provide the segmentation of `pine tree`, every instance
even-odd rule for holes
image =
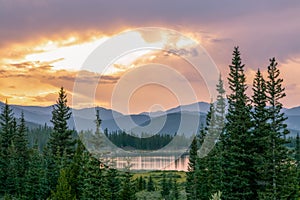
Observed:
[[[166,179],[166,175],[164,171],[161,182],[161,194],[163,198],[163,199],[167,199],[169,194],[170,194],[170,186],[167,181]]]
[[[104,169],[100,168],[100,164],[99,160],[91,156],[88,152],[84,152],[83,155],[83,159],[82,157],[83,162],[82,167],[80,171],[80,175],[79,179],[80,181],[79,185],[80,189],[79,193],[80,195],[80,199],[105,199],[107,196],[107,184],[104,172]]]
[[[297,168],[300,169],[300,138],[299,133],[297,133],[296,140],[295,156],[295,157],[297,164]]]
[[[268,112],[270,123],[270,130],[269,134],[271,145],[270,151],[268,154],[272,159],[269,168],[271,169],[269,178],[270,180],[270,188],[268,188],[269,192],[267,193],[270,199],[282,199],[295,198],[296,183],[294,171],[295,170],[290,157],[291,154],[285,145],[287,142],[284,136],[290,132],[287,130],[287,126],[285,123],[286,119],[287,119],[282,111],[282,103],[280,102],[286,95],[284,92],[285,88],[282,87],[283,79],[279,77],[280,73],[275,58],[272,58],[268,67],[268,80],[266,84],[266,88],[267,98],[269,106]]]
[[[215,122],[218,132],[218,133],[221,137],[224,131],[225,123],[225,113],[226,107],[225,92],[224,85],[221,74],[220,73],[218,84],[216,85],[216,89],[218,93],[216,101],[215,110],[215,118],[216,122]]]
[[[14,132],[16,128],[15,125],[15,120],[13,112],[6,100],[6,102],[4,106],[0,115],[0,128],[1,126],[0,133],[0,162],[0,169],[1,167],[0,174],[0,195],[2,194],[3,195],[8,192],[7,189],[7,175],[9,171],[8,166],[10,161],[9,160],[9,148],[12,143],[15,132]]]
[[[15,169],[17,172],[17,178],[15,183],[16,191],[19,195],[23,193],[23,184],[25,172],[27,168],[28,164],[28,156],[29,158],[28,152],[28,148],[27,129],[25,123],[24,115],[22,111],[20,122],[16,129],[15,136],[14,134],[13,140],[15,151],[17,158],[15,165]]]
[[[46,191],[48,196],[52,195],[51,194],[51,191],[55,190],[56,184],[57,186],[57,181],[59,176],[59,172],[58,159],[57,159],[55,154],[52,154],[52,152],[48,145],[43,150],[43,156],[45,161],[46,169],[46,174],[48,186]]]
[[[37,200],[42,199],[46,199],[48,194],[48,190],[49,190],[48,186],[46,170],[46,164],[45,160],[43,156],[39,151],[38,148],[38,144],[35,144],[33,148],[30,150],[29,157],[28,166],[27,170],[25,174],[24,183],[24,191],[26,198],[26,199]]]
[[[115,161],[112,161],[112,162],[108,170],[107,171],[107,177],[106,175],[107,182],[107,186],[108,192],[107,190],[108,195],[108,199],[113,200],[117,200],[119,198],[120,194],[121,187],[120,183],[118,170],[115,167]]]
[[[122,182],[122,186],[120,196],[120,200],[134,200],[136,199],[134,185],[132,178],[132,175],[130,170],[131,166],[129,162],[129,160],[127,164],[125,167],[125,171],[124,176]]]
[[[300,189],[300,137],[298,132],[297,134],[296,141],[295,156],[297,167],[297,175],[298,183],[297,183],[299,188],[298,192]],[[299,196],[299,191],[298,194]]]
[[[268,122],[269,119],[267,107],[266,84],[264,79],[259,69],[258,70],[255,77],[253,83],[253,94],[252,99],[254,110],[253,108],[252,115],[253,122],[252,139],[254,144],[252,148],[252,152],[254,156],[254,166],[255,172],[254,176],[257,184],[254,186],[257,191],[259,199],[264,197],[266,188],[270,183],[267,178],[269,174],[269,169],[268,163],[272,163],[271,156],[267,153],[271,148],[269,135],[271,126]]]
[[[215,126],[215,111],[213,103],[210,103],[210,108],[206,116],[206,124],[205,129],[201,131],[200,138],[200,157],[197,157],[196,164],[195,176],[196,197],[193,198],[196,199],[208,199],[209,197],[210,192],[211,188],[211,183],[209,171],[210,163],[212,161],[209,155],[208,155],[212,149],[215,143],[217,138]]]
[[[0,119],[1,135],[1,148],[4,154],[7,154],[7,150],[13,139],[15,127],[14,124],[15,124],[15,120],[13,112],[6,100],[6,102],[4,106],[0,115]]]
[[[214,118],[215,122],[213,123],[215,127],[214,129],[213,129],[216,135],[215,137],[216,143],[214,147],[210,152],[208,155],[208,171],[209,175],[208,179],[210,187],[209,192],[211,194],[213,194],[221,190],[223,186],[223,166],[222,168],[223,162],[223,153],[222,144],[220,141],[223,136],[224,132],[225,120],[225,111],[226,107],[225,96],[225,91],[223,81],[221,76],[220,74],[218,84],[216,85],[216,89],[218,93],[217,98],[215,105],[214,113],[215,117]]]
[[[150,174],[149,179],[147,186],[147,191],[150,192],[155,191],[155,188],[153,180],[151,175]]]
[[[223,167],[224,173],[224,184],[222,189],[223,199],[237,200],[244,199],[257,199],[257,197],[253,187],[255,185],[255,181],[253,177],[253,155],[251,155],[249,151],[253,144],[251,140],[251,134],[250,130],[252,126],[250,111],[251,109],[249,99],[246,94],[247,87],[246,84],[246,78],[244,74],[244,64],[242,64],[240,54],[238,47],[234,48],[232,63],[229,67],[230,71],[228,79],[229,83],[229,87],[232,93],[228,97],[229,108],[226,116],[227,122],[225,128],[226,132],[222,138],[224,163]]]
[[[70,118],[71,117],[71,113],[70,109],[67,105],[67,96],[66,92],[63,87],[60,88],[58,100],[56,101],[56,105],[53,106],[52,116],[51,123],[52,121],[54,127],[49,139],[48,145],[50,149],[52,155],[55,155],[62,156],[65,151],[67,155],[69,158],[73,155],[74,151],[74,146],[75,142],[73,138],[72,137],[73,131],[68,129],[68,125],[67,122]]]
[[[71,187],[71,193],[78,197],[80,196],[80,174],[81,168],[82,168],[84,163],[83,159],[83,155],[85,151],[85,147],[84,146],[80,140],[75,141],[77,142],[75,153],[71,163],[70,164],[67,171],[68,173],[68,180]]]
[[[73,199],[75,200],[76,198],[71,192],[71,187],[68,181],[67,180],[67,173],[64,168],[60,170],[60,175],[58,181],[58,183],[56,187],[56,191],[54,192],[52,192],[51,199],[56,200],[62,200]]]
[[[197,180],[195,175],[196,165],[198,154],[198,146],[197,137],[194,137],[190,147],[189,156],[188,170],[186,174],[187,175],[186,182],[186,186],[185,188],[187,196],[187,199],[190,200],[196,199],[196,186]]]
[[[172,185],[173,185],[172,191],[173,197],[172,199],[178,200],[179,198],[179,193],[178,184],[176,180],[175,178]]]
[[[16,195],[18,191],[16,190],[20,190],[19,186],[17,186],[17,184],[19,181],[18,173],[17,168],[17,162],[18,158],[16,149],[14,143],[12,142],[8,148],[8,155],[9,159],[8,162],[8,166],[7,166],[9,171],[6,175],[6,191],[7,193],[12,195]]]

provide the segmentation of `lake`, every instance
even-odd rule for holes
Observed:
[[[187,171],[189,156],[187,155],[182,155],[181,157],[177,158],[174,156],[145,156],[125,157],[119,157],[115,158],[116,164],[116,168],[120,169],[124,169],[128,164],[128,162],[129,162],[131,166],[131,170],[168,170]]]

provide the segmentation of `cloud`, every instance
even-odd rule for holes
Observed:
[[[121,31],[137,27],[152,26],[157,26],[174,29],[196,39],[209,53],[225,77],[228,73],[228,66],[231,62],[233,46],[239,45],[249,76],[251,71],[259,67],[263,70],[267,68],[269,58],[275,56],[278,60],[280,65],[288,67],[281,67],[284,78],[287,82],[287,92],[291,94],[296,93],[299,81],[295,76],[299,70],[300,46],[300,29],[299,22],[300,14],[299,9],[300,1],[283,1],[279,0],[267,1],[237,1],[233,0],[215,1],[184,1],[180,0],[168,1],[161,1],[157,0],[149,1],[132,0],[128,1],[101,1],[93,0],[85,2],[78,0],[68,0],[64,1],[56,0],[49,1],[43,0],[39,1],[19,0],[13,2],[9,0],[0,0],[0,22],[1,26],[0,37],[0,82],[1,86],[0,91],[6,97],[18,91],[27,91],[28,103],[35,97],[40,97],[39,101],[46,101],[52,98],[51,94],[63,84],[71,94],[76,76],[77,81],[88,86],[99,80],[99,75],[86,72],[77,77],[78,73],[65,70],[54,70],[52,65],[62,59],[45,62],[23,62],[26,55],[48,51],[53,47],[64,47],[93,40],[102,36],[111,36]],[[147,63],[156,61],[167,64],[171,64],[191,81],[199,80],[191,70],[184,68],[185,64],[181,61],[176,63],[176,58],[167,59],[166,53],[161,55],[156,55],[150,60],[144,57],[137,60],[136,64]],[[109,97],[114,86],[123,74],[101,77],[98,97],[103,104],[109,105]],[[162,34],[142,35],[145,41],[152,43],[161,40]],[[183,50],[173,50],[180,54],[195,53]],[[295,100],[289,99],[288,104],[295,105]],[[121,65],[114,65],[119,69],[126,68]],[[169,43],[176,43],[175,39]],[[14,98],[16,102],[21,100]]]
[[[245,53],[249,66],[254,68],[263,63],[264,59],[274,56],[278,57],[282,62],[300,54],[300,41],[298,37],[300,33],[299,20],[300,15],[299,11],[300,1],[294,1],[284,2],[280,0],[268,1],[243,1],[237,2],[233,0],[217,1],[192,1],[188,2],[177,0],[171,2],[155,0],[150,2],[132,0],[128,2],[120,1],[89,1],[83,3],[79,0],[71,0],[61,1],[57,0],[47,1],[40,1],[17,0],[18,4],[7,0],[2,0],[0,8],[0,22],[1,26],[0,39],[0,55],[5,53],[5,57],[16,57],[41,50],[28,48],[38,40],[42,43],[46,43],[50,40],[56,42],[58,46],[70,45],[91,39],[96,35],[112,35],[127,28],[146,26],[160,26],[177,30],[198,33],[203,36],[201,41],[208,50],[217,63],[226,64],[234,45],[240,45]],[[145,41],[152,42],[159,41],[161,34],[143,35]],[[11,44],[23,44],[23,48],[11,48]],[[28,45],[24,49],[24,41]],[[8,44],[9,48],[2,51]]]
[[[105,75],[101,76],[97,73],[86,71],[54,70],[52,66],[42,62],[23,62],[10,64],[10,68],[0,67],[0,82],[1,86],[0,91],[0,101],[5,101],[7,98],[12,104],[35,105],[45,105],[45,106],[53,104],[57,98],[57,92],[62,85],[68,92],[70,101],[71,102],[75,80],[84,88],[91,88],[93,84],[101,85],[102,93],[103,97],[104,91],[108,94],[103,101],[99,101],[100,105],[109,101],[109,96],[114,84],[118,81],[120,74]],[[82,90],[81,95],[86,97],[86,90]]]

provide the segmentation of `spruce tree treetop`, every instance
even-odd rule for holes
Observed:
[[[278,63],[276,62],[275,58],[271,58],[273,59],[270,59],[270,64],[268,67],[268,81],[266,86],[268,102],[270,105],[270,111],[271,119],[274,125],[277,125],[273,127],[277,129],[273,131],[282,131],[282,129],[286,129],[287,126],[283,122],[287,119],[281,111],[283,105],[280,101],[282,98],[286,96],[285,91],[284,93],[285,89],[282,85],[283,79],[279,77],[280,73],[279,69],[277,67]],[[284,134],[287,134],[286,130]]]
[[[71,117],[71,113],[70,109],[67,104],[67,96],[66,92],[63,87],[60,88],[58,99],[53,107],[52,116],[51,122],[53,123],[53,131],[50,135],[49,142],[49,147],[52,154],[53,155],[62,156],[65,152],[67,156],[70,156],[74,151],[74,146],[75,142],[72,136],[73,131],[68,129],[68,125],[67,122],[70,118]]]
[[[285,88],[282,86],[283,80],[280,76],[280,72],[277,66],[278,65],[275,59],[276,58],[272,58],[268,67],[268,80],[266,86],[267,99],[269,106],[268,111],[270,127],[269,136],[271,145],[269,155],[273,160],[269,163],[270,175],[270,186],[271,186],[269,195],[271,199],[294,199],[296,198],[291,198],[290,194],[296,194],[297,188],[295,186],[297,182],[294,172],[295,167],[291,158],[291,153],[285,145],[287,141],[284,136],[289,133],[285,120],[287,119],[282,111],[282,106],[281,100],[286,96],[285,92]]]
[[[216,86],[218,94],[217,96],[215,110],[216,125],[218,129],[219,132],[220,130],[220,135],[223,131],[223,129],[225,125],[225,113],[226,109],[225,92],[227,91],[225,91],[223,82],[221,74],[220,74],[218,83]]]
[[[234,109],[238,104],[242,104],[241,107],[249,102],[249,99],[246,94],[247,87],[246,82],[246,78],[244,72],[244,64],[242,64],[239,49],[239,47],[235,47],[234,50],[233,54],[232,63],[233,64],[229,65],[230,71],[228,79],[229,85],[229,87],[232,92],[229,96],[228,98],[229,102],[229,109]]]
[[[59,92],[59,96],[58,99],[53,107],[52,116],[51,122],[52,122],[54,126],[54,130],[60,133],[64,133],[68,128],[67,124],[67,120],[69,120],[71,116],[70,108],[67,105],[67,96],[66,92],[62,86]]]
[[[239,48],[235,46],[233,53],[232,64],[229,65],[230,71],[228,79],[229,87],[231,91],[230,95],[228,97],[228,101],[229,105],[226,117],[227,122],[226,123],[224,137],[222,137],[222,141],[224,162],[224,183],[222,191],[225,199],[256,199],[254,188],[255,182],[253,175],[253,156],[250,151],[250,150],[253,145],[251,138],[251,128],[252,128],[250,99],[246,94],[247,87],[246,82],[246,78],[244,72],[244,65],[241,60]]]
[[[1,138],[1,146],[4,153],[5,155],[7,152],[7,150],[9,145],[12,141],[14,133],[15,132],[13,132],[15,128],[14,125],[14,115],[12,110],[7,102],[7,100],[4,106],[0,115],[0,124],[1,130],[0,128]]]

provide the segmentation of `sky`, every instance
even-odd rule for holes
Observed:
[[[99,57],[99,63],[110,53],[114,53],[127,44],[159,45],[163,48],[169,45],[174,45],[180,49],[186,49],[188,45],[185,40],[172,40],[165,38],[163,32],[145,34],[137,30],[142,27],[157,27],[174,30],[194,41],[205,50],[224,78],[226,88],[227,82],[228,66],[231,62],[233,47],[239,45],[249,88],[247,93],[251,96],[251,86],[255,73],[258,68],[266,75],[266,71],[270,58],[276,57],[286,91],[287,97],[282,101],[285,107],[291,108],[300,105],[300,38],[300,2],[295,0],[234,1],[234,0],[212,1],[181,1],[177,0],[169,1],[146,1],[132,0],[124,1],[78,0],[52,1],[40,0],[0,0],[0,101],[7,101],[11,104],[45,106],[54,104],[57,97],[58,90],[62,86],[67,90],[70,105],[75,108],[89,107],[96,105],[118,110],[125,113],[135,113],[173,108],[179,104],[187,104],[196,101],[211,101],[215,96],[210,94],[206,86],[205,78],[201,78],[190,64],[183,58],[186,51],[181,51],[177,55],[159,50],[136,50],[125,55],[121,55],[108,66],[101,71],[84,69],[84,64],[89,57],[98,47],[127,32],[134,32],[134,37],[128,36],[127,41],[106,49]],[[85,99],[93,98],[93,101],[80,102],[74,101],[74,97]],[[196,95],[183,98],[188,92],[190,87]],[[132,87],[132,91],[127,90]]]

